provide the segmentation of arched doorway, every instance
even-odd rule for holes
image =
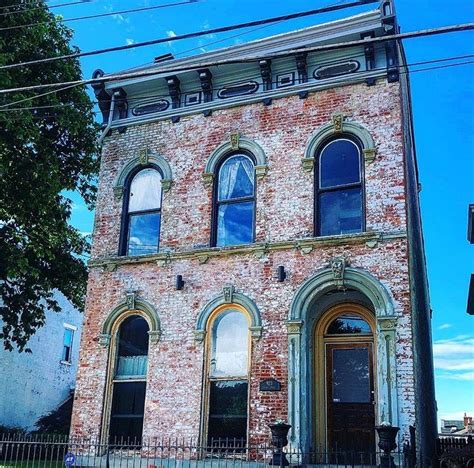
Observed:
[[[375,358],[374,344],[375,324],[373,314],[366,308],[360,305],[351,303],[343,303],[332,307],[323,314],[317,322],[314,331],[314,406],[315,429],[314,434],[316,446],[325,447],[328,452],[373,452],[375,448],[375,391],[374,366]]]

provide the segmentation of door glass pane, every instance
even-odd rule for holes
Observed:
[[[365,320],[360,317],[356,316],[343,315],[338,317],[332,321],[327,330],[326,334],[371,334],[371,329],[369,325]]]
[[[159,235],[161,218],[160,213],[148,213],[150,214],[132,215],[130,217],[128,255],[137,255],[150,254],[158,252]]]
[[[208,436],[210,446],[218,444],[218,439],[232,439],[229,444],[233,444],[233,439],[236,438],[236,445],[245,444],[247,428],[247,407],[248,385],[247,381],[214,381],[210,383],[209,419]]]
[[[340,349],[332,349],[332,398],[334,403],[370,403],[371,397],[368,348],[362,348]]]
[[[340,139],[329,143],[322,151],[320,157],[320,188],[325,188],[352,183],[360,182],[360,159],[358,147],[352,141]]]
[[[253,196],[254,190],[254,166],[252,162],[247,156],[241,155],[237,155],[231,157],[224,162],[219,171],[218,190],[218,200],[220,201],[233,199],[243,197]]]
[[[243,313],[235,310],[228,310],[220,315],[214,322],[212,332],[212,350],[210,372],[210,377],[236,377],[247,376],[248,370],[248,342],[249,324],[247,319]]]
[[[217,246],[227,246],[252,243],[253,239],[254,201],[248,202],[226,204],[220,205],[218,209],[218,213]]]
[[[362,232],[362,200],[360,187],[355,189],[341,190],[331,192],[321,193],[319,198],[320,228],[320,235],[323,236]]]
[[[135,438],[140,439],[142,434],[145,396],[146,386],[146,382],[131,382],[129,383],[114,383],[113,390],[110,433],[110,439],[112,442],[116,439],[121,437],[128,438]]]
[[[156,209],[160,209],[161,205],[161,176],[157,170],[153,169],[144,169],[136,174],[133,179],[130,186],[130,190],[128,211],[132,212]]]

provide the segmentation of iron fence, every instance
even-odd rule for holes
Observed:
[[[317,450],[309,450],[303,451],[295,447],[288,447],[284,450],[285,456],[281,457],[277,449],[267,444],[248,445],[239,440],[220,439],[212,440],[209,444],[203,445],[194,440],[162,439],[154,438],[146,440],[122,439],[106,444],[92,438],[70,438],[58,436],[16,436],[2,435],[0,439],[0,468],[57,468],[61,467],[148,468],[257,468],[269,466],[288,466],[313,467],[374,467],[383,464],[383,454],[379,452],[338,451],[324,452]],[[390,461],[385,458],[385,466],[393,466],[408,468],[415,466],[412,454],[406,449],[392,452]]]

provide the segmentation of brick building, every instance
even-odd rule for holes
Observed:
[[[290,443],[299,448],[374,450],[376,425],[386,421],[401,428],[399,443],[409,437],[409,425],[415,425],[419,452],[426,456],[432,453],[436,429],[429,304],[418,198],[418,186],[407,75],[401,43],[383,38],[398,31],[391,1],[384,1],[378,9],[340,20],[192,57],[168,61],[137,71],[137,76],[94,84],[104,118],[103,150],[85,318],[71,434],[99,436],[105,441],[118,436],[196,438],[204,444],[218,437],[235,437],[251,443],[269,440],[268,424],[282,418],[291,424]],[[334,44],[356,41],[350,48]]]

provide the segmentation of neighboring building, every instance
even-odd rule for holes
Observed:
[[[79,346],[83,315],[72,306],[62,294],[56,293],[56,298],[61,308],[59,313],[47,311],[45,325],[37,330],[27,343],[31,353],[12,351],[7,351],[0,345],[0,426],[19,428],[30,431],[35,429],[35,425],[39,418],[55,410],[70,397],[75,384],[78,362]]]
[[[105,129],[86,308],[72,426],[72,435],[101,437],[104,442],[119,437],[185,437],[211,444],[217,437],[235,437],[251,444],[269,441],[268,424],[280,418],[291,423],[290,444],[303,450],[375,450],[375,425],[386,421],[401,428],[399,442],[409,439],[409,425],[416,426],[417,447],[424,461],[435,452],[436,420],[429,303],[421,225],[408,79],[401,44],[391,41],[334,48],[331,44],[387,35],[398,31],[391,1],[383,1],[379,9],[345,19],[185,59],[174,60],[137,71],[150,74],[94,85],[104,113]]]
[[[473,421],[472,417],[464,413],[464,417],[463,420],[441,420],[441,434],[465,435],[469,435],[474,434]]]
[[[468,233],[467,237],[469,242],[474,245],[474,204],[470,204],[468,210]],[[472,273],[470,279],[468,294],[467,309],[467,313],[474,316],[474,273]]]

